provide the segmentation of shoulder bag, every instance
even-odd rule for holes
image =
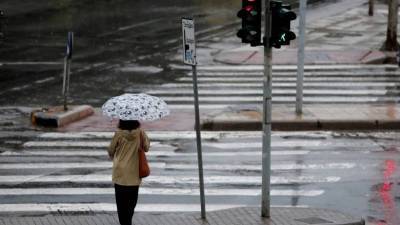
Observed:
[[[140,178],[144,178],[150,175],[150,170],[145,153],[144,146],[144,140],[142,132],[140,132],[140,143],[138,152],[139,164],[139,176]]]

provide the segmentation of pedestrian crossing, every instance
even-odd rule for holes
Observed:
[[[384,103],[400,101],[400,72],[395,65],[305,65],[304,80],[303,103],[341,103],[345,104],[362,103]],[[243,66],[201,66],[197,67],[199,94],[199,100],[200,108],[223,108],[234,105],[262,104],[263,98],[263,67],[257,65]],[[187,76],[166,84],[146,90],[147,93],[163,98],[172,108],[184,109],[193,107],[192,71],[186,71]],[[273,104],[290,104],[295,103],[296,95],[297,67],[293,66],[273,65],[272,86]]]
[[[111,181],[112,164],[108,158],[106,150],[113,132],[75,132],[73,133],[43,133],[22,144],[21,149],[0,152],[0,213],[86,212],[91,211],[115,211],[114,190]],[[332,138],[332,132],[322,132],[309,135],[310,140],[304,140],[304,134],[300,132],[290,133],[279,132],[274,134],[272,138],[271,192],[272,204],[278,206],[307,207],[311,199],[322,198],[333,185],[349,180],[351,172],[359,170],[360,166],[348,156],[351,151],[355,159],[361,154],[370,155],[370,153],[383,151],[379,145],[372,141],[364,140],[354,140],[350,143]],[[261,132],[203,132],[203,160],[206,202],[207,211],[243,206],[259,206],[261,195]],[[144,179],[141,187],[137,211],[166,212],[176,211],[183,212],[200,210],[195,132],[167,132],[156,131],[147,133],[152,141],[148,158],[152,171],[152,175]],[[288,205],[289,199],[303,199],[295,204]],[[366,167],[377,166],[372,163]],[[288,135],[296,138],[287,138]]]

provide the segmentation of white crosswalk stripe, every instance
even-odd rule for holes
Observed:
[[[61,169],[84,168],[112,168],[112,162],[104,162],[100,162],[90,163],[91,164],[85,163],[22,163],[4,164],[0,165],[0,169],[43,169],[48,168]],[[311,169],[349,169],[355,167],[355,163],[331,163],[327,164],[309,164],[305,165],[293,164],[282,164],[276,165],[272,164],[271,167],[274,170],[288,170]],[[244,170],[261,171],[261,165],[234,165],[212,164],[203,165],[203,169],[208,170],[226,171],[239,170]],[[150,162],[151,168],[176,170],[180,170],[197,169],[197,165],[191,164],[168,164],[164,163]]]
[[[42,203],[40,204],[0,204],[0,213],[16,213],[20,212],[41,213],[68,212],[116,212],[116,207],[115,203],[93,203],[71,204],[61,204],[63,203],[51,204]],[[200,211],[200,204],[150,204],[142,205],[138,204],[135,209],[135,212],[189,212]],[[213,205],[208,205],[207,208],[208,211],[222,210],[224,209],[240,207],[244,207],[247,205],[233,204],[217,204]],[[278,205],[275,207],[293,207],[289,205]],[[308,206],[298,205],[294,207],[306,208]]]
[[[96,195],[102,194],[107,195],[114,195],[114,188],[45,188],[4,188],[0,190],[0,195]],[[176,196],[184,195],[199,196],[199,189],[190,188],[186,189],[176,188],[157,188],[142,187],[140,190],[140,194],[155,195],[178,195]],[[205,194],[209,196],[231,195],[234,196],[257,196],[261,194],[261,189],[244,189],[206,189]],[[272,190],[271,195],[274,196],[306,196],[311,197],[320,195],[325,192],[322,190]]]
[[[335,71],[363,69],[367,69],[371,70],[378,69],[397,69],[397,65],[386,65],[382,64],[374,65],[364,65],[359,64],[355,65],[305,65],[305,71]],[[229,66],[221,66],[217,65],[215,66],[198,66],[198,71],[226,71],[232,70],[247,71],[252,71],[256,70],[260,71],[264,70],[262,65],[251,65]],[[297,65],[275,65],[271,67],[275,71],[297,71]]]
[[[114,191],[111,181],[111,173],[112,163],[108,158],[106,150],[113,133],[107,132],[50,133],[39,134],[35,140],[26,142],[21,150],[7,151],[0,154],[0,160],[5,163],[0,163],[0,200],[0,213],[23,212],[37,213],[61,211],[70,212],[93,211],[115,211]],[[203,152],[207,205],[208,210],[224,209],[241,206],[257,206],[261,193],[261,132],[203,132]],[[199,191],[198,187],[197,154],[193,151],[195,132],[169,132],[147,132],[152,141],[151,151],[147,154],[152,171],[152,175],[144,180],[140,190],[140,198],[137,211],[200,211],[198,203]],[[329,163],[321,161],[309,163],[297,162],[298,157],[310,157],[321,152],[315,146],[325,146],[320,139],[329,138],[329,133],[309,135],[316,140],[283,139],[287,132],[272,135],[273,147],[272,156],[279,160],[272,162],[271,193],[272,198],[317,198],[325,194],[326,189],[309,186],[309,184],[320,184],[327,185],[339,182],[343,179],[335,173],[339,171],[355,170],[360,166],[355,163],[343,161]],[[352,147],[343,142],[324,140],[331,145],[335,144],[337,150],[321,151],[325,154],[340,155],[340,151]],[[372,143],[364,143],[364,147],[372,151],[380,148]],[[306,207],[307,205],[297,205],[293,207]],[[179,202],[173,202],[179,197]]]
[[[400,93],[398,89],[400,85],[400,71],[392,65],[311,65],[305,67],[304,80],[303,103],[310,103],[377,103],[400,102]],[[197,68],[198,74],[199,100],[200,108],[207,109],[218,109],[240,104],[262,104],[263,66],[255,66],[205,66]],[[183,77],[174,82],[151,88],[147,93],[161,97],[170,104],[172,109],[193,109],[193,96],[191,72],[187,71],[187,77]],[[295,66],[273,66],[273,72],[272,87],[273,103],[294,103],[296,99],[296,88],[297,72]]]
[[[54,152],[48,151],[29,151],[21,152],[15,153],[17,152],[10,152],[4,153],[1,155],[8,155],[21,156],[29,154],[29,155],[52,156],[105,156],[107,155],[106,151],[58,151]],[[202,153],[206,157],[217,157],[238,156],[261,156],[261,152],[215,152],[208,153]],[[193,157],[197,155],[197,153],[179,153],[168,151],[170,152],[164,151],[154,151],[156,152],[151,152],[147,155],[155,157],[164,156],[176,157],[183,156]],[[272,155],[304,155],[309,153],[309,151],[280,151],[276,152],[272,152]],[[58,146],[53,146],[56,147]]]
[[[0,181],[2,184],[17,183],[22,183],[27,184],[34,183],[57,182],[79,183],[84,182],[94,183],[92,182],[101,183],[109,183],[111,180],[111,175],[96,175],[91,174],[89,175],[59,175],[53,176],[31,175],[25,175],[0,176]],[[204,178],[206,184],[216,184],[245,185],[251,183],[255,185],[261,185],[261,176],[208,176]],[[198,184],[198,178],[193,176],[158,176],[154,175],[144,179],[144,185],[153,184],[160,185],[194,184]],[[306,176],[290,177],[291,178],[276,176],[271,176],[271,183],[274,184],[311,183],[336,182],[340,180],[340,177],[331,176],[327,177]]]

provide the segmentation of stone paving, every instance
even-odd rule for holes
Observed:
[[[365,224],[363,219],[355,217],[336,211],[332,210],[305,208],[271,208],[271,216],[269,219],[261,217],[261,212],[260,208],[248,207],[208,212],[206,215],[206,220],[201,219],[200,213],[166,213],[162,214],[154,213],[137,213],[134,215],[133,224],[138,225],[146,225],[150,224],[155,225],[287,225],[308,225],[312,224],[347,225],[361,225]],[[105,225],[118,224],[118,219],[116,213],[90,213],[85,215],[63,214],[56,214],[32,217],[28,216],[14,216],[6,218],[0,218],[0,225],[27,225],[31,224],[40,225],[67,225],[71,224],[88,225]]]

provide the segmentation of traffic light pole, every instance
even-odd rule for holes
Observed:
[[[306,14],[307,0],[300,0],[300,4],[299,11],[300,15],[299,20],[299,32],[298,53],[298,62],[297,75],[296,96],[296,113],[297,115],[301,115],[303,111],[303,88],[304,72],[304,68],[305,46],[305,34]]]
[[[270,196],[271,162],[271,156],[272,100],[272,47],[279,48],[283,45],[289,45],[291,40],[294,40],[296,37],[295,33],[290,30],[290,21],[296,19],[296,14],[292,11],[290,4],[283,4],[282,1],[266,0],[264,2],[265,18],[264,28],[265,35],[261,44],[262,4],[262,0],[242,0],[242,7],[236,15],[242,19],[242,28],[237,32],[237,36],[241,39],[242,43],[250,43],[251,46],[257,46],[264,45],[264,53],[263,106],[263,113],[262,156],[262,192],[261,213],[262,217],[270,218]]]
[[[270,7],[270,0],[265,0],[265,20],[264,53],[264,75],[263,106],[263,138],[262,161],[262,196],[261,211],[262,217],[270,218],[270,188],[271,166],[271,130],[272,96],[272,49],[270,41],[271,35],[271,25],[272,19]]]

